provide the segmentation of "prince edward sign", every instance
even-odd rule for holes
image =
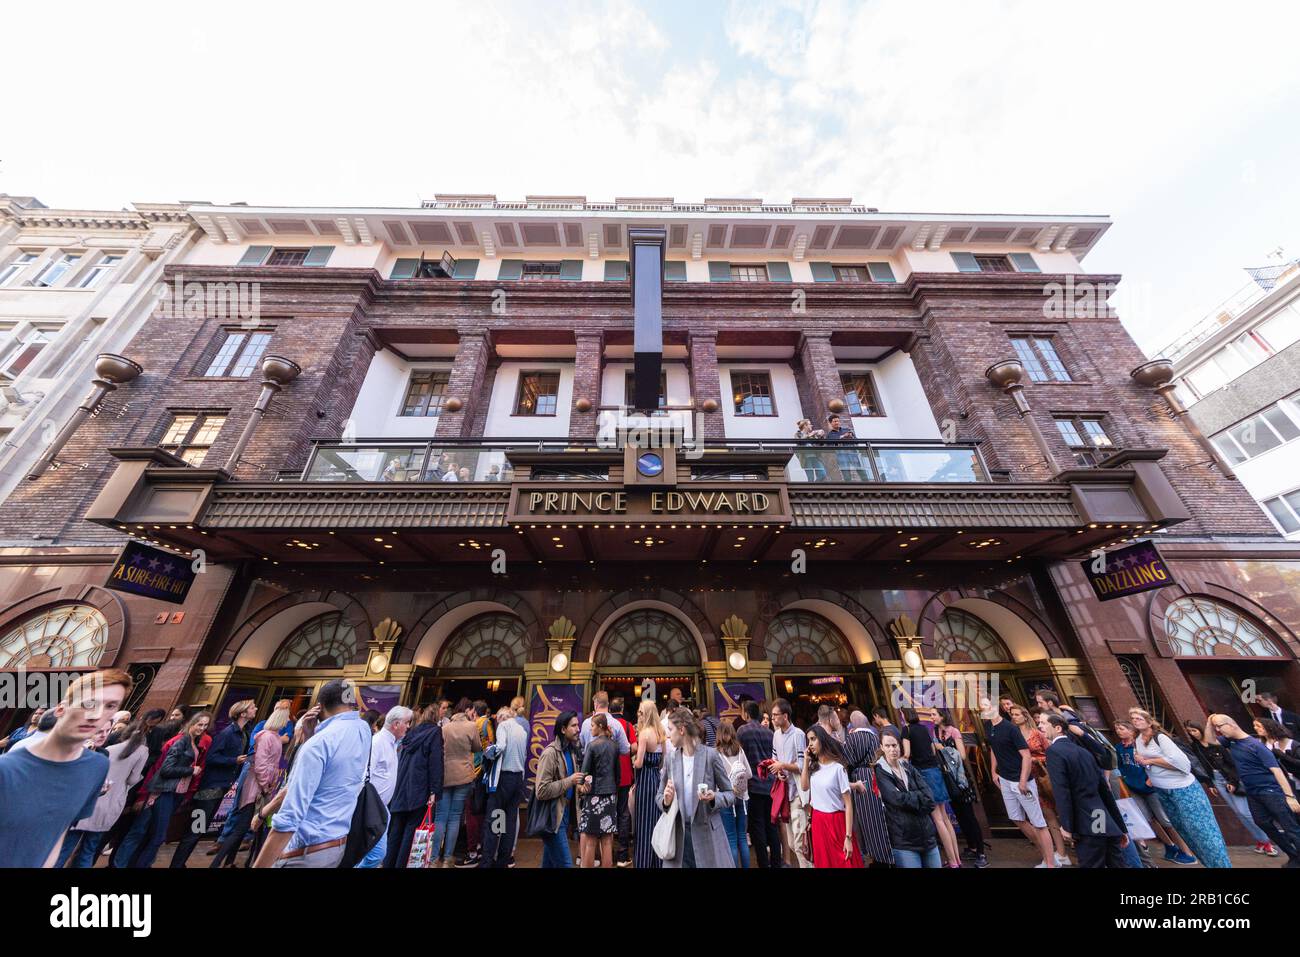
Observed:
[[[183,557],[133,541],[127,543],[115,564],[106,584],[107,588],[178,604],[183,604],[195,576],[191,562]]]
[[[1104,553],[1104,570],[1099,572],[1094,569],[1099,559],[1088,558],[1082,562],[1082,566],[1099,600],[1106,601],[1160,588],[1174,583],[1174,579],[1152,542],[1137,542],[1121,549]]]

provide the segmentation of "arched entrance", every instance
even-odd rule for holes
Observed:
[[[866,675],[856,673],[856,662],[848,640],[836,624],[821,614],[805,609],[784,609],[769,622],[764,638],[764,653],[772,666],[773,694],[792,703],[796,725],[806,726],[816,721],[818,709],[825,704],[838,708],[849,704],[869,711],[875,698]]]
[[[355,625],[339,610],[314,615],[295,627],[281,641],[255,679],[251,680],[239,673],[226,692],[224,701],[215,705],[217,722],[223,724],[224,705],[244,697],[252,697],[259,702],[259,710],[265,713],[276,700],[287,699],[291,701],[291,714],[297,716],[310,707],[320,686],[331,680],[343,677],[344,668],[358,657],[365,641],[357,634]]]
[[[1291,660],[1284,650],[1285,644],[1268,629],[1239,607],[1199,594],[1175,598],[1164,610],[1163,641],[1191,686],[1202,708],[1208,713],[1222,712],[1231,716],[1249,732],[1252,719],[1266,715],[1264,709],[1250,704],[1260,692],[1274,692],[1283,700],[1290,698],[1286,684],[1286,667]]]
[[[473,616],[455,627],[442,644],[431,672],[421,677],[416,704],[421,707],[443,698],[456,702],[463,698],[486,701],[493,710],[509,703],[513,697],[522,693],[522,679],[530,642],[526,625],[518,616],[504,610],[492,610]]]
[[[685,699],[692,704],[701,702],[703,693],[701,641],[690,622],[665,608],[648,605],[619,613],[598,633],[593,650],[593,662],[596,668],[595,687],[625,701],[624,713],[631,721],[644,689],[644,679],[654,678],[657,702],[666,700],[674,686],[680,688]]]

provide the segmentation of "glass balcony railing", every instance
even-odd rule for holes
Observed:
[[[559,439],[486,440],[420,441],[381,440],[353,443],[317,441],[303,473],[280,473],[281,479],[315,482],[510,482],[516,478],[507,454],[511,451],[573,452],[573,466],[561,461],[534,468],[534,479],[549,481],[608,481],[608,469],[596,462],[584,461],[582,455],[598,446]],[[976,445],[933,442],[809,442],[753,440],[709,444],[704,451],[737,453],[737,465],[728,464],[725,456],[710,455],[707,463],[693,464],[692,449],[684,449],[683,480],[710,481],[764,479],[764,468],[741,462],[744,452],[789,453],[785,476],[790,483],[974,483],[991,481]]]

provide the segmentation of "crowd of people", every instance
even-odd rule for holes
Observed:
[[[482,700],[441,701],[413,709],[360,710],[349,681],[327,681],[310,707],[293,717],[291,700],[278,701],[261,722],[252,699],[231,704],[218,731],[212,713],[152,710],[137,719],[120,709],[132,682],[123,671],[103,671],[77,679],[56,708],[36,713],[0,745],[0,865],[70,867],[151,868],[168,837],[177,840],[168,867],[184,868],[203,843],[211,868],[249,867],[513,867],[521,835],[540,839],[543,868],[987,867],[990,847],[976,810],[985,763],[973,760],[974,734],[963,734],[946,711],[904,707],[897,725],[889,710],[821,707],[806,728],[797,727],[790,701],[744,701],[742,715],[723,718],[692,708],[673,687],[660,710],[653,698],[639,701],[630,720],[623,699],[597,692],[585,719],[573,710],[558,714],[529,784],[531,726],[522,697],[494,711]],[[1032,705],[1007,698],[980,701],[989,783],[1038,858],[1037,867],[1151,867],[1157,840],[1168,863],[1232,866],[1209,798],[1221,798],[1263,855],[1287,854],[1287,867],[1300,866],[1300,827],[1295,775],[1300,771],[1300,719],[1267,694],[1249,732],[1225,713],[1185,723],[1178,734],[1138,707],[1114,723],[1115,745],[1049,691],[1039,691]],[[368,783],[382,809],[377,842],[354,846]]]

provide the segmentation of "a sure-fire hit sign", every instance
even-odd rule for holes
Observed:
[[[1085,559],[1081,564],[1099,600],[1106,601],[1164,587],[1176,583],[1152,541],[1138,543],[1105,553],[1105,566],[1102,572],[1095,571],[1096,558]]]
[[[132,540],[127,543],[112,569],[106,584],[107,588],[178,604],[183,604],[195,576],[191,561],[185,558]]]

